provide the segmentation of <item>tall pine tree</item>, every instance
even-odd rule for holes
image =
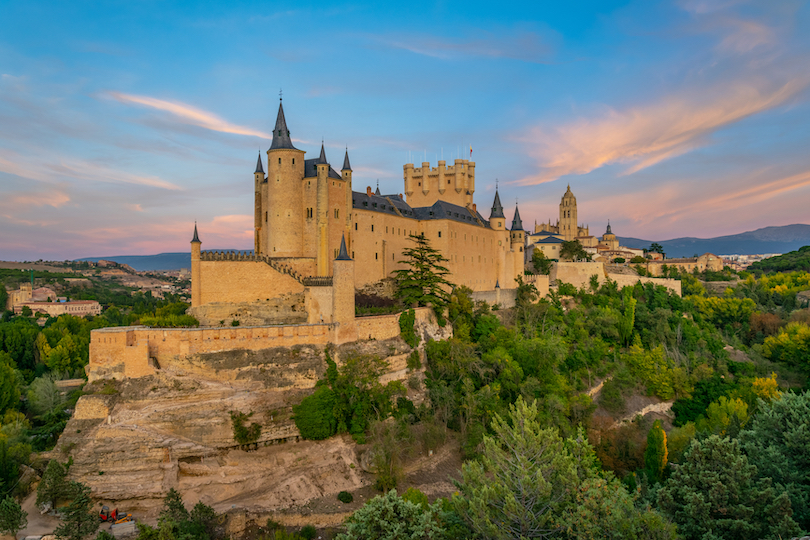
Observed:
[[[415,243],[414,247],[403,250],[404,259],[398,262],[408,267],[393,272],[397,281],[397,287],[396,296],[407,306],[413,305],[424,306],[431,304],[439,317],[449,301],[449,294],[454,286],[446,278],[450,271],[441,264],[447,261],[438,250],[431,247],[427,237],[422,233],[418,235],[410,235],[410,239]]]

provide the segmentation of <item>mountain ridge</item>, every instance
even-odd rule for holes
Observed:
[[[707,252],[717,255],[739,254],[744,255],[782,253],[793,251],[810,244],[810,224],[793,224],[784,226],[770,226],[733,235],[728,235],[712,238],[684,237],[659,241],[642,239],[631,237],[617,237],[621,245],[637,249],[648,248],[654,242],[660,243],[669,258],[697,256]],[[101,259],[126,264],[139,271],[154,271],[177,270],[190,267],[190,252],[171,252],[152,255],[127,255],[81,258],[76,261],[97,261]],[[244,250],[226,250],[219,251],[245,251]]]

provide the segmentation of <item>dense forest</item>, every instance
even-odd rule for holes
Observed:
[[[797,271],[810,272],[810,246],[804,246],[798,250],[774,257],[755,262],[749,267],[750,272],[760,273]]]
[[[796,295],[810,288],[810,273],[798,271],[738,275],[722,293],[708,294],[702,275],[682,274],[683,297],[647,283],[621,289],[612,281],[578,290],[564,283],[542,300],[532,285],[519,280],[515,308],[505,309],[472,300],[471,290],[417,275],[425,269],[415,265],[401,293],[409,305],[430,302],[443,322],[453,326],[453,338],[425,343],[424,358],[415,351],[407,361],[412,375],[404,382],[379,383],[388,366],[379,358],[356,356],[338,365],[327,356],[328,370],[311,395],[293,410],[302,436],[320,440],[342,432],[371,447],[379,494],[351,516],[339,538],[684,538],[688,539],[791,538],[810,531],[810,309]],[[86,361],[90,329],[126,323],[143,316],[182,316],[182,305],[139,299],[129,305],[111,307],[95,320],[60,317],[39,326],[33,318],[4,315],[0,328],[0,374],[2,427],[0,431],[1,497],[20,494],[19,466],[30,463],[32,451],[52,447],[79,392],[67,398],[55,390],[55,381],[71,371],[79,376]],[[432,501],[413,488],[399,494],[406,460],[448,444],[457,444],[465,462],[458,475],[456,495]],[[171,492],[157,528],[142,527],[139,538],[219,538],[218,517],[205,504],[189,512]],[[71,485],[58,465],[48,465],[42,484],[76,503],[79,520],[86,496],[81,485]],[[270,523],[258,533],[260,538],[313,538],[317,533],[310,527],[292,533]],[[400,316],[401,337],[413,347],[420,343],[411,310]],[[639,402],[670,405],[672,413],[650,417],[633,416]],[[430,398],[417,406],[407,398],[409,388],[424,387]],[[435,284],[415,296],[413,282],[421,278]]]

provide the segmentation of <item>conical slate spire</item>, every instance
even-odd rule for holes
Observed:
[[[351,259],[348,255],[345,240],[345,235],[342,236],[341,244],[338,256],[337,256],[336,260],[351,260]]]
[[[516,206],[515,213],[513,218],[511,230],[523,230],[522,222],[519,214],[519,210],[517,206],[516,204]]]
[[[255,172],[255,174],[258,173],[264,174],[262,163],[261,154],[261,152],[259,152],[257,164]]]
[[[195,223],[193,237],[191,243],[201,243],[201,242],[198,236],[197,225],[195,221]]]
[[[497,218],[505,218],[502,205],[500,200],[499,195],[497,188],[496,187],[496,192],[491,212],[490,219]]]
[[[350,164],[348,153],[348,151],[346,150],[343,167],[342,168],[343,171],[347,170],[351,171],[352,170]]]
[[[270,149],[296,149],[293,145],[290,137],[290,133],[287,126],[282,104],[280,103],[276,122],[273,134],[272,143]]]
[[[326,158],[325,151],[323,143],[322,144],[320,155],[318,159],[315,163],[318,164],[328,164],[328,162]]]

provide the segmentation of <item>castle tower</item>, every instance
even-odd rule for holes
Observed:
[[[260,250],[262,254],[272,257],[301,257],[303,253],[303,235],[304,215],[302,185],[304,174],[304,158],[305,152],[294,147],[287,126],[282,104],[280,103],[271,146],[267,153],[267,176],[262,195],[262,208],[265,215],[259,216],[262,226],[260,230]]]
[[[341,172],[342,179],[346,182],[346,200],[345,204],[346,211],[344,212],[345,216],[344,240],[348,242],[347,247],[350,251],[353,245],[351,231],[351,210],[353,206],[352,203],[352,172],[347,149],[346,149],[343,166]]]
[[[201,253],[201,242],[198,235],[196,221],[195,223],[193,237],[191,241],[191,307],[198,307],[201,303],[201,285],[200,281],[201,277],[200,267]]]
[[[449,168],[444,160],[439,160],[437,168],[431,168],[430,163],[426,161],[422,163],[420,168],[415,168],[412,163],[403,165],[404,181],[404,190],[408,204],[414,207],[422,207],[431,206],[439,200],[465,207],[472,205],[475,188],[475,162],[463,159],[456,159]]]
[[[354,321],[355,315],[355,300],[354,261],[349,257],[344,236],[342,237],[338,257],[332,261],[333,284],[332,289],[333,294],[332,303],[332,322],[340,324],[337,330],[341,342],[357,339]]]
[[[559,233],[565,241],[573,241],[578,234],[577,209],[577,204],[576,199],[570,189],[570,185],[568,185],[566,193],[563,196],[559,208]]]
[[[493,203],[489,220],[491,228],[495,230],[505,230],[505,218],[497,187],[496,188],[496,192]]]
[[[525,244],[525,232],[523,228],[522,221],[519,212],[518,206],[516,205],[515,213],[513,218],[510,236],[513,249],[517,249],[518,244],[520,248],[519,250],[521,254],[523,251],[523,247]]]
[[[256,255],[262,254],[262,246],[260,241],[262,234],[262,228],[264,213],[262,192],[265,188],[266,180],[261,160],[261,154],[259,151],[258,159],[254,175],[255,196],[254,203],[254,251]]]
[[[329,165],[325,155],[325,149],[323,143],[322,145],[319,158],[315,162],[317,178],[316,187],[316,264],[318,276],[329,276],[328,234],[329,186]]]

